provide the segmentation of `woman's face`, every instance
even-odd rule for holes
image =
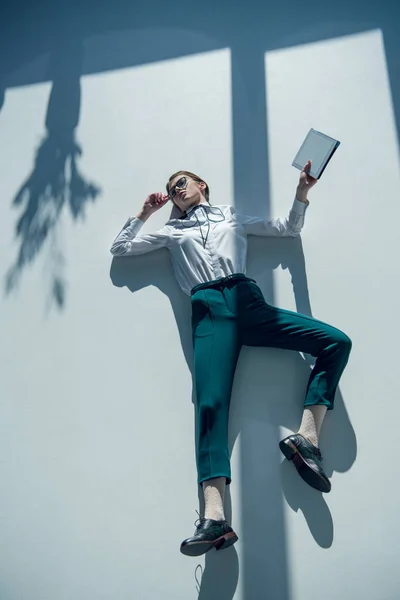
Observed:
[[[185,175],[178,175],[170,182],[169,187],[170,193],[176,185],[175,194],[173,197],[173,201],[183,213],[185,212],[191,207],[206,201],[203,195],[207,185],[203,182],[199,182]],[[187,179],[185,184],[183,178]]]

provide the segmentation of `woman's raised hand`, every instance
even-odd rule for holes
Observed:
[[[308,160],[304,167],[303,168],[300,174],[299,181],[299,187],[305,190],[309,190],[319,181],[313,177],[309,174],[309,172],[311,168],[311,160]]]
[[[300,174],[298,186],[296,195],[297,199],[308,204],[307,196],[308,192],[318,181],[318,180],[312,177],[309,173],[311,166],[311,160],[308,160],[302,170]]]
[[[139,219],[144,220],[148,218],[152,214],[164,206],[169,200],[169,196],[166,194],[158,192],[159,193],[154,193],[150,194],[146,199],[140,212],[137,216]]]
[[[151,214],[155,212],[165,205],[169,198],[167,194],[159,193],[151,193],[146,199],[143,206],[143,210]]]

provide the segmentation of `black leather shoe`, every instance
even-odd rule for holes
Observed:
[[[187,556],[198,556],[204,554],[213,548],[220,550],[224,549],[232,545],[238,540],[238,536],[228,524],[226,520],[216,520],[200,518],[194,536],[188,538],[181,543],[180,551]]]
[[[312,487],[322,492],[328,493],[331,489],[331,484],[322,467],[322,458],[320,450],[300,434],[293,434],[282,440],[279,444],[280,449],[288,460],[292,460],[300,476]]]

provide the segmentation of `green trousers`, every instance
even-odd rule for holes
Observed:
[[[316,357],[315,366],[311,371],[307,387],[304,406],[309,406],[318,404],[333,408],[335,392],[351,351],[351,339],[341,331],[314,318],[274,307],[266,303],[260,289],[254,281],[242,274],[237,274],[196,286],[191,292],[192,312],[192,327],[194,351],[194,373],[196,396],[197,426],[197,442],[196,453],[199,484],[208,479],[225,476],[227,484],[231,483],[230,458],[228,448],[228,421],[230,401],[234,375],[241,345],[272,347],[304,352]]]

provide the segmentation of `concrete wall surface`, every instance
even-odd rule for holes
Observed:
[[[370,3],[361,9],[345,3],[249,3],[174,2],[168,5],[157,1],[150,3],[20,3],[6,11],[0,26],[0,277],[1,281],[0,508],[0,600],[389,600],[399,599],[400,486],[397,478],[398,400],[398,322],[400,190],[399,155],[400,84],[399,11],[393,2]],[[236,373],[230,415],[231,484],[226,501],[227,514],[239,536],[238,543],[227,551],[190,559],[179,553],[180,542],[193,533],[199,502],[195,463],[190,300],[176,284],[166,249],[138,257],[113,259],[108,249],[128,217],[137,213],[149,192],[163,191],[169,175],[180,168],[198,173],[210,184],[212,204],[232,204],[245,214],[285,216],[293,200],[299,175],[290,163],[311,126],[342,142],[318,184],[313,189],[301,239],[249,238],[248,274],[256,279],[269,303],[317,317],[347,332],[354,347],[336,395],[335,410],[328,414],[319,440],[333,491],[325,496],[308,487],[280,454],[278,440],[299,427],[310,359],[294,352],[263,348],[243,348]],[[146,222],[143,231],[156,231],[169,217],[171,207],[167,205]]]

